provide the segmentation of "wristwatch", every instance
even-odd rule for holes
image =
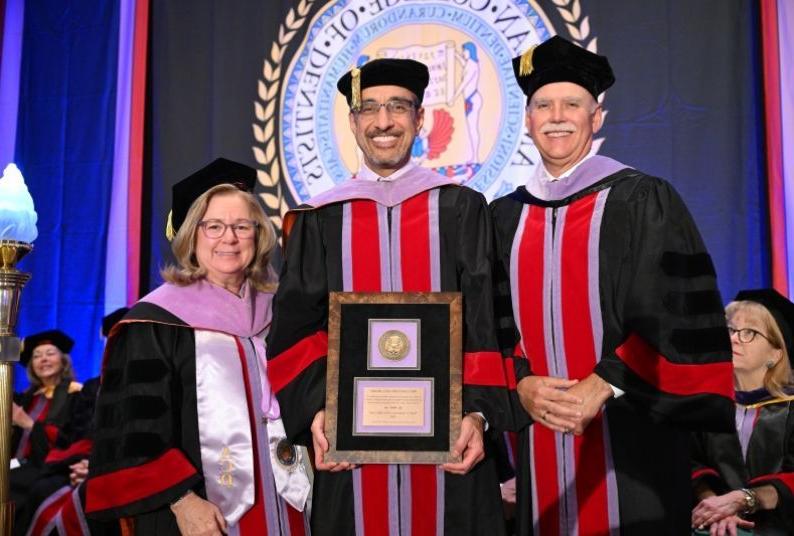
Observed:
[[[758,504],[757,495],[755,491],[751,489],[745,488],[741,488],[740,490],[744,495],[744,508],[741,514],[744,515],[748,515],[752,514],[756,512],[758,508]]]

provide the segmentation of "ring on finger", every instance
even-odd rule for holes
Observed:
[[[548,408],[546,411],[545,409],[541,416],[541,420],[546,420],[546,417],[549,412]]]

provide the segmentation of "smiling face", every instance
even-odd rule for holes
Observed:
[[[48,343],[37,346],[33,351],[31,357],[31,367],[34,375],[40,380],[43,385],[52,385],[57,384],[64,366],[63,361],[62,353],[55,345]]]
[[[227,227],[221,237],[212,239],[208,238],[200,227],[196,230],[195,256],[199,266],[206,271],[206,278],[214,284],[225,287],[241,285],[245,277],[245,271],[255,255],[255,246],[256,234],[251,238],[239,239],[228,225],[240,222],[242,220],[253,220],[249,206],[245,199],[240,194],[232,193],[214,195],[210,200],[202,221],[215,220],[225,223]]]
[[[379,176],[387,176],[404,166],[410,160],[410,150],[414,140],[423,123],[424,108],[412,109],[403,114],[391,113],[382,105],[374,115],[367,115],[350,112],[349,117],[350,127],[364,155],[366,165]],[[404,101],[415,102],[417,97],[410,91],[404,87],[387,85],[370,87],[362,90],[361,97],[362,103],[369,101],[380,104],[396,99]]]
[[[525,121],[528,131],[540,153],[547,171],[554,176],[558,176],[587,156],[592,145],[593,136],[602,126],[602,110],[591,94],[581,86],[570,82],[556,82],[541,86],[532,96],[526,111]]]

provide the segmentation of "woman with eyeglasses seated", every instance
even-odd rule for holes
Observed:
[[[130,518],[135,534],[303,534],[305,519],[302,513],[309,490],[301,451],[279,440],[283,435],[279,407],[267,381],[264,337],[270,326],[275,277],[268,261],[277,239],[273,228],[252,192],[256,179],[255,169],[220,158],[173,187],[172,212],[168,220],[176,264],[161,271],[166,283],[140,300],[110,333],[103,368],[86,496],[86,512],[97,519]]]
[[[794,405],[794,384],[791,361],[794,356],[794,304],[772,289],[741,291],[725,309],[732,347],[736,396],[736,433],[694,433],[693,444],[693,482],[696,505],[692,513],[692,528],[714,535],[735,534],[751,529],[754,535],[794,535]]]

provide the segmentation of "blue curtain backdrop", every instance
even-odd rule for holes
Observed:
[[[603,132],[607,140],[599,152],[671,181],[685,200],[696,221],[715,264],[723,300],[730,301],[740,289],[771,286],[765,163],[760,25],[757,3],[749,0],[735,2],[703,1],[638,2],[629,0],[587,2],[593,28],[599,28],[599,50],[610,58],[618,82],[607,93],[605,106],[608,111]]]
[[[118,6],[116,2],[97,0],[39,0],[26,3],[25,9],[17,138],[15,159],[25,177],[37,209],[39,234],[34,250],[20,265],[34,276],[23,292],[18,332],[21,336],[56,327],[66,332],[77,341],[72,354],[78,379],[83,381],[97,374],[102,348],[99,327],[103,311],[105,253],[113,158],[114,120],[118,25]],[[18,368],[17,389],[27,384],[24,373]]]

